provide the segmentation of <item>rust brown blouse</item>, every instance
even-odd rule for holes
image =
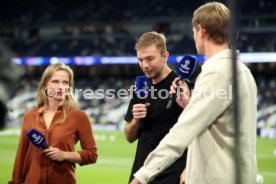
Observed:
[[[13,170],[12,181],[8,182],[11,184],[55,184],[57,183],[72,184],[76,183],[75,174],[75,163],[67,161],[57,162],[59,161],[53,161],[43,153],[42,149],[35,146],[27,139],[27,131],[33,128],[40,132],[45,136],[47,145],[58,148],[63,151],[67,151],[74,152],[76,143],[80,140],[80,144],[83,150],[78,151],[82,159],[82,163],[80,165],[95,163],[97,159],[97,149],[93,134],[92,127],[87,115],[82,111],[76,108],[70,108],[68,116],[62,125],[55,123],[62,119],[63,115],[60,107],[57,111],[48,130],[47,129],[43,116],[39,113],[37,107],[27,112],[24,117],[22,127],[18,148]]]

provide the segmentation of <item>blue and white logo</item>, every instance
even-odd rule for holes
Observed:
[[[190,70],[190,67],[188,65],[190,64],[190,60],[185,60],[184,64],[181,64],[181,68],[185,70]]]

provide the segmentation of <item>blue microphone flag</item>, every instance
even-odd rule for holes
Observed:
[[[176,69],[176,72],[180,79],[180,80],[184,80],[190,83],[194,83],[197,77],[201,71],[201,67],[197,64],[197,58],[191,55],[184,55],[184,56],[179,62]],[[166,107],[168,109],[172,106],[173,100],[174,102],[176,98],[176,94],[173,94],[171,95]],[[177,83],[178,85],[178,82]]]
[[[195,70],[197,64],[197,60],[196,57],[195,57],[191,55],[185,55],[179,62],[177,66],[177,68],[176,72],[178,76],[182,79],[188,80],[193,74]]]
[[[149,79],[145,76],[137,76],[135,82],[135,91],[136,95],[139,99],[143,99],[147,98],[150,87],[150,83]]]
[[[48,147],[46,143],[45,144],[46,140],[45,137],[38,131],[34,129],[32,129],[28,131],[27,134],[28,138],[31,142],[34,145],[38,147],[43,149],[47,149]]]

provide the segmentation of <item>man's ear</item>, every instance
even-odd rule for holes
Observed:
[[[205,37],[206,35],[206,29],[199,24],[198,26],[199,32],[199,36],[201,37]]]
[[[169,56],[169,52],[167,51],[165,51],[162,56],[162,59],[163,57],[164,61],[168,61],[167,60]]]

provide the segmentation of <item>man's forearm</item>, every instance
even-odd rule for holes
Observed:
[[[132,121],[126,123],[125,125],[124,132],[127,140],[131,143],[135,141],[138,137],[139,130],[140,126],[139,124],[139,120],[133,119],[132,120]]]

